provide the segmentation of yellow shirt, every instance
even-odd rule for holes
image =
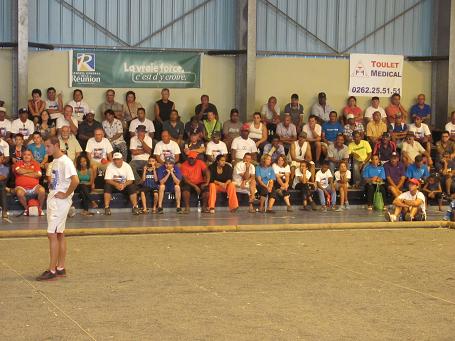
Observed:
[[[354,143],[356,142],[351,142],[348,147],[350,154],[352,154],[357,161],[364,162],[367,158],[369,153],[373,152],[372,151],[370,144],[366,141],[365,140],[361,140],[359,144]]]
[[[387,132],[387,126],[384,122],[380,121],[378,124],[374,121],[370,121],[367,125],[367,137],[369,137],[375,140],[381,137],[384,132]]]

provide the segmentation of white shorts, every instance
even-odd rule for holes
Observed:
[[[65,199],[60,199],[53,197],[49,196],[47,200],[47,218],[48,226],[47,233],[63,233],[65,229],[66,221],[69,210],[72,204],[71,196]]]
[[[241,188],[241,182],[233,181],[236,187],[236,192],[241,193],[250,194],[250,182],[248,179],[245,183],[245,188]]]

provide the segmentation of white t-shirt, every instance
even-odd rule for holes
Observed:
[[[181,152],[180,153],[180,148],[176,142],[171,140],[168,144],[166,144],[162,141],[158,142],[155,147],[154,150],[154,155],[158,155],[163,163],[165,159],[167,157],[174,157],[175,159],[175,155],[179,155]]]
[[[329,186],[329,178],[333,178],[331,171],[329,169],[324,173],[320,170],[317,172],[315,177],[315,181],[320,183],[321,187],[325,189],[326,188]]]
[[[282,175],[282,176],[286,174],[286,173],[290,173],[290,169],[289,165],[287,165],[284,167],[279,166],[278,164],[274,163],[272,166],[273,169],[276,175]]]
[[[451,123],[453,122],[448,122],[445,126],[445,130],[449,132],[451,136],[455,135],[455,124]]]
[[[6,133],[9,132],[11,132],[11,121],[5,118],[3,121],[0,121],[0,136],[2,137],[6,137]]]
[[[59,129],[60,129],[65,126],[70,126],[70,122],[67,120],[62,116],[61,116],[57,119],[56,124],[56,128]],[[71,118],[71,119],[75,126],[78,128],[78,121],[76,118],[72,117]]]
[[[84,117],[90,110],[89,106],[88,105],[85,101],[77,102],[76,103],[73,99],[72,101],[68,102],[68,106],[69,104],[72,108],[73,106],[73,114],[72,116],[77,119],[78,122],[82,122]]]
[[[74,164],[68,156],[62,155],[60,158],[54,159],[51,165],[51,181],[49,185],[50,189],[50,196],[52,197],[55,193],[60,192],[66,192],[70,185],[71,181],[71,177],[75,175],[77,176],[77,172]]]
[[[416,139],[420,139],[426,136],[431,135],[431,132],[427,124],[423,123],[422,122],[420,127],[416,127],[416,125],[414,124],[410,124],[409,127],[409,131],[414,133]]]
[[[236,159],[243,159],[244,155],[247,153],[255,153],[257,152],[257,148],[255,143],[252,139],[248,138],[246,140],[239,136],[234,139],[231,146],[231,149],[236,151],[235,156]]]
[[[335,179],[336,181],[340,181],[341,180],[340,171],[339,170],[335,171],[335,175],[334,173]],[[347,170],[345,174],[346,175],[346,179],[348,182],[351,178],[351,171],[349,170]]]
[[[153,122],[150,120],[146,118],[145,118],[144,122],[139,121],[139,119],[137,118],[131,121],[129,128],[129,132],[131,132],[135,133],[137,128],[140,125],[144,125],[146,128],[146,133],[155,132],[155,128]]]
[[[373,113],[377,111],[379,111],[381,114],[381,119],[383,119],[387,117],[385,110],[381,107],[375,108],[371,106],[369,106],[365,111],[364,117],[370,120],[372,120]]]
[[[418,199],[422,200],[422,205],[421,203],[420,208],[424,214],[426,212],[425,201],[425,197],[423,193],[419,191],[418,190],[415,196],[411,195],[410,191],[405,191],[407,192],[404,192],[398,196],[398,199],[403,200],[414,200]]]
[[[85,151],[90,154],[92,159],[100,163],[102,159],[107,159],[107,154],[112,152],[113,150],[112,146],[108,139],[103,137],[103,139],[99,142],[96,141],[94,137],[91,137],[87,142],[86,149]]]
[[[7,142],[0,138],[0,150],[5,157],[9,157],[10,156],[9,149],[9,144]]]
[[[268,104],[267,103],[263,105],[261,109],[261,113],[262,117],[264,117],[269,120],[271,120],[273,117],[273,112],[268,108]],[[279,115],[280,115],[280,108],[278,104],[276,104],[274,108],[275,112]]]
[[[45,108],[47,109],[56,110],[58,111],[59,107],[58,105],[58,101],[54,101],[46,100],[46,104]],[[61,113],[60,112],[57,112],[50,114],[50,118],[53,119],[58,119],[61,115]]]
[[[242,177],[246,170],[246,163],[243,161],[241,161],[237,163],[236,164],[233,171],[233,180],[236,184],[240,185],[240,184],[242,181]],[[253,164],[250,164],[249,171],[250,176],[253,175],[255,175],[255,168]]]
[[[121,168],[117,167],[114,163],[111,163],[107,166],[105,176],[105,180],[113,180],[119,183],[125,183],[125,182],[130,180],[134,181],[135,180],[133,172],[131,166],[127,163],[123,161]]]
[[[295,169],[295,175],[293,183],[293,187],[295,190],[296,185],[301,182],[300,181],[300,180],[303,175],[299,167]],[[311,173],[307,168],[305,175],[306,180],[309,181],[311,178]]]
[[[25,140],[27,140],[30,135],[34,132],[35,128],[34,123],[30,120],[28,118],[24,124],[18,117],[18,119],[14,120],[11,125],[11,131],[14,135],[15,134],[21,133],[23,135]]]
[[[135,136],[131,138],[130,143],[130,150],[141,149],[142,149],[142,142],[136,137],[138,136]],[[133,161],[138,160],[143,161],[147,161],[151,154],[147,153],[143,153],[143,154],[136,155],[132,155],[132,159]],[[145,135],[144,141],[147,145],[149,147],[153,150],[153,140],[147,135]]]
[[[210,155],[214,157],[212,158],[216,158],[219,155],[227,155],[228,153],[227,147],[225,143],[223,141],[219,141],[219,143],[217,144],[212,141],[211,141],[207,143],[206,151],[206,155]]]
[[[312,132],[310,129],[308,124],[305,124],[302,130],[304,132],[307,134],[307,138],[309,139],[313,139],[314,137]],[[314,129],[317,135],[320,137],[322,132],[322,129],[321,125],[317,124],[316,124]]]

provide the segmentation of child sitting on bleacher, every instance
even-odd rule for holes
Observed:
[[[153,198],[153,206],[152,213],[157,213],[158,199],[159,183],[157,174],[157,170],[158,164],[155,156],[151,155],[148,160],[147,164],[144,168],[142,178],[141,199],[143,207],[143,214],[149,213],[149,209],[147,207],[147,194],[152,194]]]

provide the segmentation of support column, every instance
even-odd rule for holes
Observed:
[[[236,57],[236,82],[235,97],[236,105],[240,112],[241,120],[245,122],[255,110],[255,98],[256,66],[256,0],[237,0],[238,26],[238,49],[247,52]]]
[[[449,53],[448,78],[448,113],[449,113],[455,110],[455,0],[451,0],[450,7],[450,20]]]
[[[12,2],[13,3],[12,10],[12,18],[14,18],[13,27],[14,37],[16,38],[17,46],[13,52],[13,99],[11,116],[16,117],[19,108],[27,105],[28,93],[28,0],[17,0]]]

